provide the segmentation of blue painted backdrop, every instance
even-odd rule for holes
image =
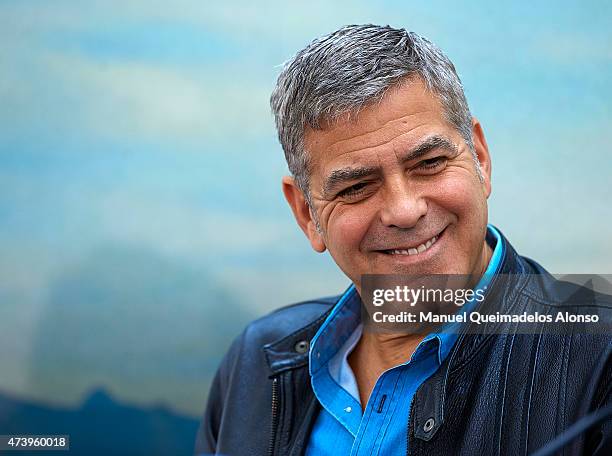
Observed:
[[[228,344],[248,320],[289,302],[341,291],[347,283],[328,256],[314,254],[295,225],[280,193],[280,178],[286,170],[267,102],[281,63],[315,36],[349,23],[375,22],[410,28],[433,40],[453,58],[464,82],[472,110],[484,125],[493,159],[493,195],[490,201],[490,220],[500,227],[522,253],[534,257],[554,273],[612,272],[610,177],[612,31],[609,2],[513,2],[505,7],[488,1],[376,2],[287,2],[29,1],[0,1],[0,432],[81,432],[81,443],[102,448],[91,437],[97,428],[111,429],[133,412],[132,428],[141,430],[132,452],[190,452],[197,416],[202,412],[211,376]],[[168,446],[151,442],[151,419]]]

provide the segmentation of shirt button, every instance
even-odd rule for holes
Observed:
[[[352,407],[348,406],[344,409],[345,412],[350,413],[352,411]]]
[[[435,422],[434,418],[430,418],[428,419],[427,419],[423,427],[424,432],[430,432],[433,428],[435,424]]]
[[[309,350],[309,343],[306,339],[301,341],[297,342],[294,347],[295,351],[298,353],[303,354],[308,352]]]

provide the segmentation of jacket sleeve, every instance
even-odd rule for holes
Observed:
[[[204,414],[199,427],[197,434],[194,454],[197,456],[215,454],[217,453],[217,445],[219,434],[223,420],[224,408],[231,377],[236,365],[242,345],[242,341],[244,336],[244,332],[234,340],[230,348],[224,357],[215,375],[210,389]]]

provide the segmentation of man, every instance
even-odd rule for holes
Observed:
[[[363,274],[464,274],[467,287],[486,291],[487,300],[518,308],[535,299],[542,307],[558,305],[559,300],[546,284],[555,282],[537,263],[519,256],[499,231],[487,223],[487,199],[491,192],[491,160],[481,124],[471,115],[455,67],[437,47],[414,33],[387,27],[366,25],[345,27],[310,44],[285,65],[271,99],[279,136],[292,176],[283,179],[282,189],[299,225],[317,253],[327,250],[353,284],[341,297],[304,302],[283,308],[250,324],[231,347],[216,375],[198,437],[196,452],[233,455],[526,454],[540,448],[580,418],[610,402],[611,344],[609,335],[399,333],[391,334],[366,330],[360,312]],[[608,419],[582,433],[566,447],[567,454],[605,453],[612,430]],[[502,275],[514,277],[507,280],[494,280]]]

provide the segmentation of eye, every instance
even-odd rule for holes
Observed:
[[[430,159],[423,160],[418,164],[417,169],[429,171],[434,171],[445,166],[448,160],[447,157],[442,156],[438,156]]]
[[[364,191],[368,184],[367,182],[362,182],[355,184],[339,192],[337,196],[340,197],[353,197],[358,195]]]

